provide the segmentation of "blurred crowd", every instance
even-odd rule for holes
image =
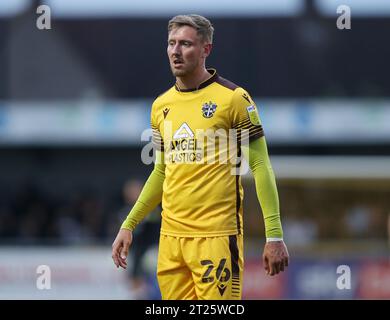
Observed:
[[[314,244],[322,241],[345,240],[361,240],[386,241],[389,231],[387,226],[390,213],[387,188],[375,188],[360,186],[356,186],[356,182],[333,182],[329,184],[322,182],[301,182],[292,183],[279,182],[279,191],[284,237],[290,246],[304,246]],[[261,221],[256,214],[251,213],[247,220],[247,232],[253,236],[259,235],[259,229],[262,233],[264,229],[260,226]],[[253,196],[253,192],[246,193],[251,203],[246,205],[248,209],[252,207],[256,213],[256,200]]]
[[[143,183],[139,180],[131,180],[124,183],[122,195],[110,195],[102,196],[91,191],[79,191],[72,194],[67,198],[57,199],[50,197],[36,186],[31,185],[22,187],[14,196],[7,199],[3,198],[0,204],[0,235],[2,244],[49,244],[99,244],[112,242],[122,222],[135,202],[142,188]]]
[[[121,194],[108,195],[104,197],[91,191],[78,192],[65,199],[53,199],[36,187],[26,186],[11,198],[1,200],[0,208],[0,236],[2,244],[100,244],[112,242],[123,220],[127,215],[142,189],[143,180],[129,180],[124,183]],[[291,244],[302,245],[308,244],[321,240],[344,239],[387,239],[387,222],[389,211],[386,190],[367,191],[362,188],[338,188],[312,184],[284,185],[280,183],[279,190],[283,225],[285,236]],[[250,236],[263,236],[262,220],[258,211],[258,205],[255,192],[246,192],[244,224]],[[160,207],[146,220],[144,228],[148,229],[148,222],[159,221]],[[152,233],[158,234],[158,227],[148,231],[146,238]],[[246,188],[254,188],[250,183],[246,181]]]

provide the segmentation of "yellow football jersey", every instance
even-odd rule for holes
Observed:
[[[153,132],[153,142],[158,149],[164,152],[165,164],[165,179],[163,187],[161,234],[184,237],[203,237],[242,234],[242,210],[243,190],[238,172],[241,157],[240,146],[247,137],[249,141],[263,136],[263,131],[255,103],[244,89],[219,76],[215,69],[207,69],[212,76],[193,90],[181,90],[175,85],[154,101],[151,113],[151,124]]]

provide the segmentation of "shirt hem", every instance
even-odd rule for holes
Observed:
[[[197,237],[201,238],[208,237],[213,237],[224,236],[242,234],[243,232],[236,229],[234,230],[229,230],[221,232],[222,231],[210,232],[192,232],[184,233],[168,231],[161,229],[160,232],[163,235],[171,236],[176,237],[193,238]]]

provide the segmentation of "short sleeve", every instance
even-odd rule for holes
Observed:
[[[234,93],[232,98],[231,115],[231,128],[237,130],[237,136],[240,142],[241,136],[245,136],[244,135],[243,131],[245,131],[247,136],[249,136],[249,141],[252,141],[263,136],[264,136],[264,132],[256,105],[250,96],[247,91],[242,88],[237,88]]]
[[[159,128],[159,124],[157,120],[156,109],[154,104],[152,105],[151,114],[151,121],[152,137],[152,141],[154,149],[158,151],[164,151],[164,142]]]

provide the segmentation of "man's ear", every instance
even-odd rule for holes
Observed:
[[[212,44],[210,43],[208,43],[204,45],[203,48],[204,50],[203,57],[206,58],[210,55],[212,48]]]

